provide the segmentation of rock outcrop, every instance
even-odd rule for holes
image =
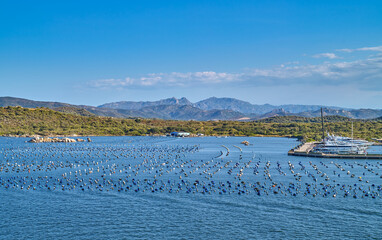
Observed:
[[[56,143],[58,142],[69,143],[78,142],[74,139],[66,138],[57,138],[39,137],[35,137],[28,141],[28,142],[33,143]],[[80,139],[83,141],[85,140]]]

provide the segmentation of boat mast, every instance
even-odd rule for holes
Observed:
[[[351,122],[352,124],[352,133],[351,137],[353,140],[353,121]]]
[[[323,115],[323,108],[321,108],[321,116],[322,130],[322,140],[326,139],[325,138],[324,122]]]
[[[353,132],[354,134],[353,120],[352,121],[352,146],[353,148],[354,139],[354,135]],[[359,149],[359,146],[356,146],[357,150]]]

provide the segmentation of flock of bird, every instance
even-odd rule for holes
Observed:
[[[32,144],[25,143],[18,146],[0,146],[0,191],[52,191],[101,192],[115,192],[136,194],[140,193],[193,194],[249,195],[262,196],[272,195],[283,196],[324,197],[379,198],[382,193],[382,163],[377,161],[331,160],[288,157],[277,159],[266,155],[256,154],[256,146],[244,146],[243,149],[234,145],[225,146],[217,143],[214,147],[201,145],[188,145],[176,140],[174,143],[166,142],[115,144],[80,143],[70,144],[54,143]]]

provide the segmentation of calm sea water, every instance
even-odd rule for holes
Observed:
[[[299,143],[294,139],[282,138],[241,138],[237,137],[219,138],[212,137],[192,138],[139,137],[94,137],[92,143],[81,143],[31,144],[20,138],[0,138],[0,239],[382,239],[382,199],[379,195],[382,183],[382,160],[347,160],[303,158],[287,156],[287,151]],[[244,146],[239,143],[247,139],[252,145]],[[374,147],[371,152],[379,152],[380,148]]]

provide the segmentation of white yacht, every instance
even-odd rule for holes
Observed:
[[[351,137],[335,136],[337,135],[327,133],[326,138],[325,136],[323,116],[323,112],[321,108],[321,116],[322,124],[323,138],[322,142],[318,143],[313,149],[313,152],[332,154],[367,154],[366,150],[370,146],[374,144],[365,140],[350,138]],[[352,137],[353,135],[353,123],[352,125]]]
[[[338,136],[333,136],[333,135],[329,138],[325,138],[322,142],[318,144],[314,147],[313,151],[316,152],[335,154],[366,154],[366,150],[371,145],[368,141],[362,142],[357,142],[360,140],[355,140],[350,138],[342,139],[342,137]]]

